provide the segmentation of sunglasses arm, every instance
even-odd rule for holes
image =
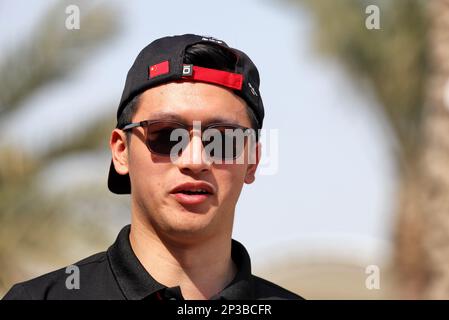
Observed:
[[[126,125],[122,128],[121,129],[121,130],[126,131],[127,131],[136,127],[143,126],[147,125],[146,124],[145,120],[140,122],[132,123]]]

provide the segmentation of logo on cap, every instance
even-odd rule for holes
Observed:
[[[191,76],[193,73],[193,64],[185,64],[183,65],[182,74],[184,76]]]
[[[249,85],[252,94],[256,96],[258,96],[258,95],[255,89],[251,84],[251,83],[248,82],[248,87]]]
[[[209,36],[202,36],[202,40],[214,42],[220,44],[221,44],[224,42],[216,38]]]

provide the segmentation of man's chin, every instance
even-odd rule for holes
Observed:
[[[210,229],[210,219],[195,219],[194,221],[187,219],[183,221],[178,220],[170,224],[168,232],[173,233],[178,233],[186,236],[189,235],[193,236],[207,232],[208,229]],[[204,220],[200,222],[199,220]]]
[[[196,238],[203,237],[211,232],[212,227],[213,213],[207,213],[199,215],[194,213],[188,212],[178,212],[166,220],[165,232],[173,237],[174,236],[178,238]]]

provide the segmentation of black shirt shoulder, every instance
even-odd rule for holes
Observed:
[[[106,252],[100,252],[77,262],[72,264],[78,267],[79,283],[79,289],[71,285],[67,286],[67,282],[72,283],[70,277],[75,275],[74,269],[70,266],[59,269],[24,282],[15,284],[6,294],[3,298],[5,300],[58,300],[84,299],[94,299],[99,295],[104,297],[104,291],[108,292],[121,292],[116,288],[108,288],[108,286],[114,286],[113,275],[110,270]],[[119,299],[123,297],[119,296],[114,298]]]
[[[97,299],[104,300],[137,300],[146,299],[156,296],[160,290],[170,289],[159,283],[147,272],[133,252],[129,239],[130,225],[126,225],[120,232],[114,244],[105,252],[101,252],[88,257],[65,268],[59,269],[36,278],[14,285],[5,296],[5,300],[93,300]],[[250,258],[248,253],[244,246],[233,239],[231,254],[238,270],[234,280],[216,296],[220,299],[232,300],[275,299],[291,299],[296,300],[304,298],[269,281],[252,274]]]
[[[278,285],[260,277],[253,275],[252,274],[254,286],[255,291],[256,299],[265,300],[304,300],[304,298],[295,293],[292,292]]]

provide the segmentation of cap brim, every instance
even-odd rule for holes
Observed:
[[[117,173],[113,164],[112,159],[111,162],[108,179],[108,187],[110,191],[116,194],[130,194],[131,190],[129,175],[128,174],[124,175],[119,174]]]

